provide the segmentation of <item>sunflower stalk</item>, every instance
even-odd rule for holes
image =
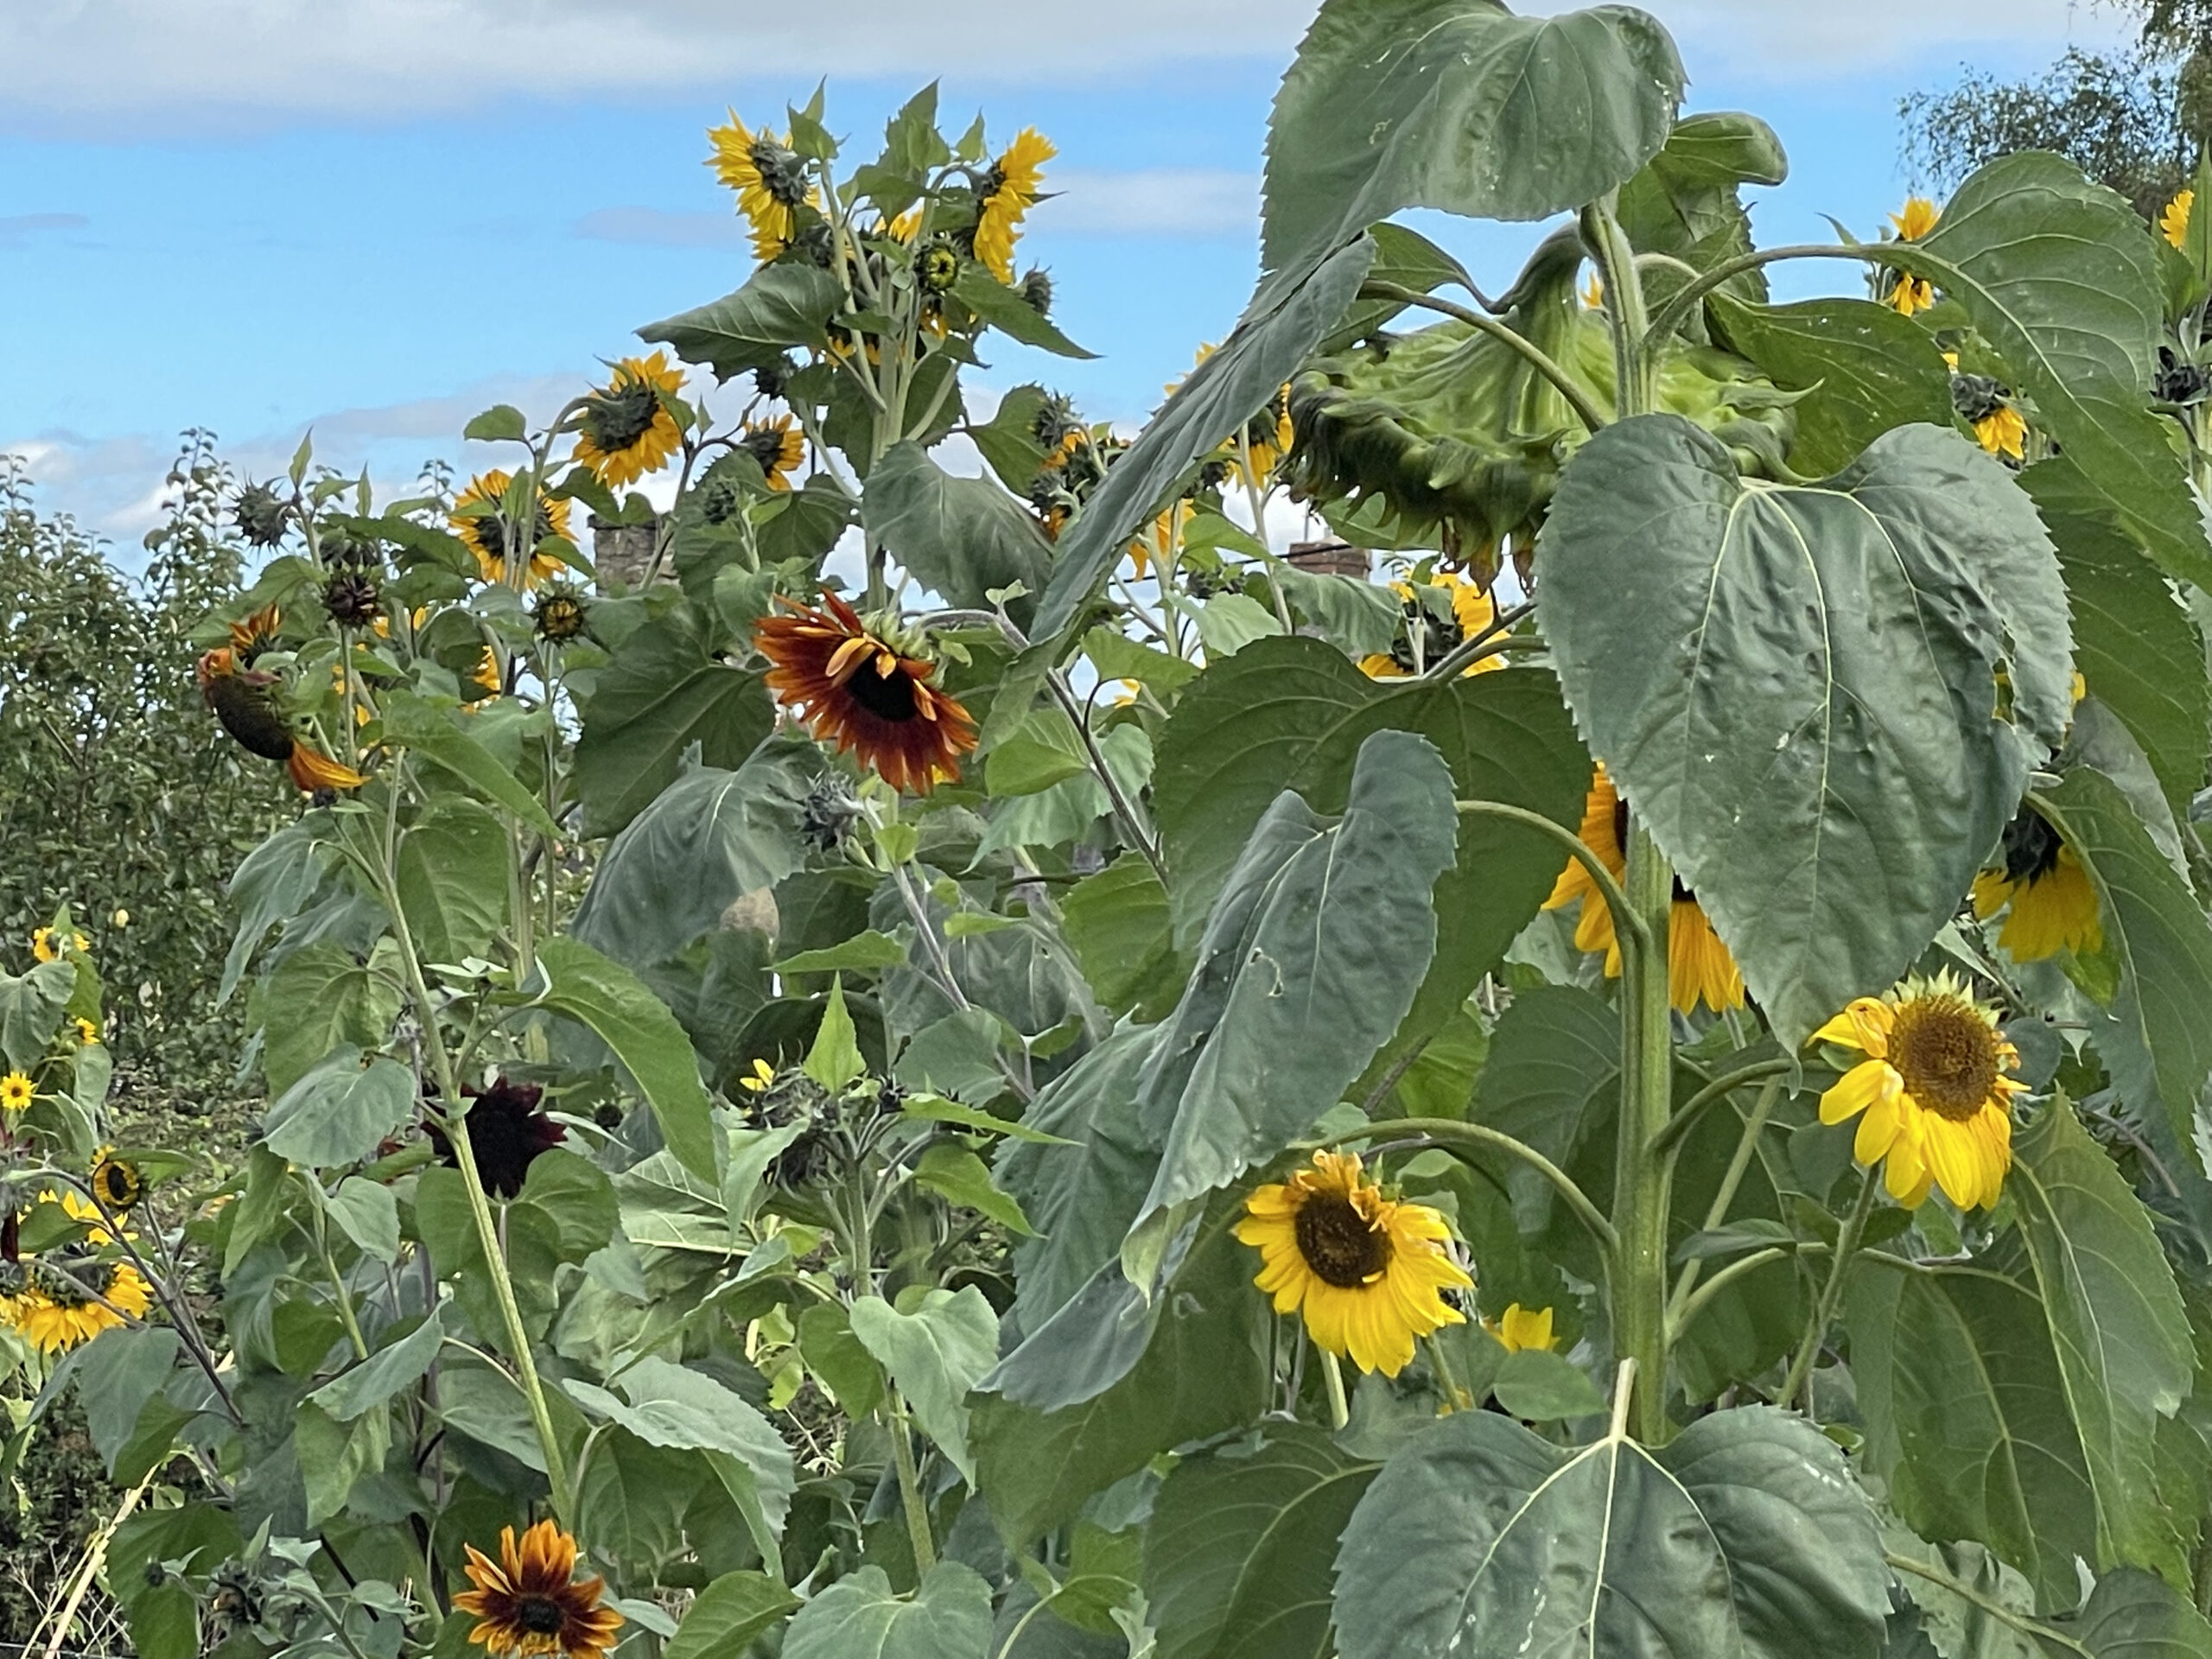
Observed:
[[[895,1395],[887,1406],[893,1455],[899,1486],[904,1516],[914,1555],[918,1576],[927,1574],[937,1563],[931,1526],[912,1446],[912,1427],[904,1405]]]

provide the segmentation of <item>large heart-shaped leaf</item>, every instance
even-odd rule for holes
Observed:
[[[882,1568],[869,1565],[817,1592],[791,1621],[783,1646],[784,1659],[980,1659],[989,1645],[991,1635],[991,1587],[973,1568],[954,1560],[932,1567],[910,1599],[897,1596]]]
[[[1951,915],[2017,804],[2029,762],[2061,739],[2071,706],[2071,658],[2065,595],[2050,541],[2029,502],[2000,465],[1955,432],[1916,425],[1885,433],[1849,468],[1818,487],[1784,487],[1742,480],[1719,442],[1679,416],[1649,415],[1606,429],[1571,462],[1537,549],[1538,577],[1560,675],[1592,749],[1608,765],[1630,805],[1698,894],[1783,1042],[1794,1045],[1850,999],[1893,981]],[[2009,684],[2009,720],[1999,714],[1999,675]]]
[[[1883,1647],[1889,1580],[1872,1513],[1835,1446],[1805,1421],[1761,1407],[1707,1415],[1656,1452],[1615,1433],[1580,1450],[1559,1447],[1493,1412],[1459,1413],[1422,1432],[1389,1460],[1353,1515],[1338,1560],[1337,1641],[1344,1659],[1413,1659],[1413,1656],[1534,1654],[1597,1659],[1872,1659]]]
[[[870,469],[863,514],[869,533],[926,587],[956,607],[988,607],[990,592],[1020,584],[1033,596],[1045,588],[1053,550],[1032,517],[1014,499],[988,479],[949,475],[918,442],[895,445]],[[1009,610],[1017,621],[1027,621],[1034,598],[1014,601]]]
[[[1926,330],[1889,307],[1859,299],[1825,298],[1775,306],[1745,303],[1722,292],[1707,299],[1708,311],[1728,346],[1752,362],[1780,387],[1806,394],[1795,406],[1796,425],[1789,461],[1800,471],[1820,475],[1840,469],[1856,459],[1867,444],[1889,429],[1909,423],[1948,423],[1954,413],[1947,367]]]
[[[741,288],[714,302],[639,328],[637,332],[645,341],[667,343],[683,361],[706,365],[724,380],[739,372],[774,364],[788,349],[827,345],[826,322],[842,302],[842,291],[835,274],[801,260],[762,266]]]

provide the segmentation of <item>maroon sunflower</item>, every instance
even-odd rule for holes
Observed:
[[[528,1528],[518,1546],[512,1527],[503,1528],[498,1563],[469,1544],[465,1570],[474,1588],[453,1596],[454,1609],[478,1619],[467,1639],[504,1659],[533,1659],[538,1656],[563,1656],[564,1659],[601,1659],[626,1621],[618,1611],[599,1605],[605,1582],[600,1576],[575,1579],[578,1547],[575,1539],[547,1519]]]
[[[470,1100],[466,1116],[469,1142],[486,1191],[494,1196],[511,1199],[520,1194],[531,1162],[566,1139],[566,1130],[539,1109],[543,1090],[536,1085],[514,1083],[501,1075],[486,1090],[465,1084],[461,1093]],[[451,1166],[458,1161],[448,1137],[434,1121],[425,1128],[441,1160]]]
[[[940,781],[957,780],[960,755],[974,748],[978,737],[973,719],[958,702],[930,684],[936,664],[893,644],[837,596],[826,594],[827,611],[779,599],[793,614],[763,618],[755,625],[755,645],[775,665],[765,682],[783,705],[801,710],[814,735],[858,758],[901,792],[927,793]]]

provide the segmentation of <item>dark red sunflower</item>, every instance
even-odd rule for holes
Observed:
[[[283,761],[296,786],[308,794],[324,789],[352,789],[366,781],[364,774],[326,755],[296,734],[277,707],[272,693],[276,676],[242,666],[238,647],[210,649],[197,660],[196,675],[202,695],[228,734],[249,751],[268,760]]]
[[[468,1138],[486,1192],[504,1199],[519,1195],[531,1162],[566,1139],[566,1130],[539,1109],[543,1090],[536,1085],[514,1083],[501,1075],[486,1090],[463,1084],[462,1092],[471,1102],[466,1114]],[[440,1158],[450,1166],[458,1163],[448,1135],[433,1122],[426,1125],[427,1132]]]
[[[618,1611],[599,1605],[605,1582],[600,1576],[575,1579],[578,1549],[575,1539],[547,1519],[528,1528],[518,1546],[512,1527],[503,1528],[498,1563],[469,1544],[465,1570],[474,1588],[454,1595],[453,1607],[478,1619],[467,1639],[499,1659],[534,1659],[539,1656],[562,1656],[563,1659],[601,1659],[626,1620]]]
[[[783,705],[801,710],[814,735],[854,754],[900,791],[920,794],[959,777],[959,756],[975,747],[978,737],[973,720],[960,702],[929,684],[936,664],[894,647],[842,600],[830,594],[824,611],[779,599],[792,614],[762,618],[755,626],[755,645],[775,665],[765,682]]]

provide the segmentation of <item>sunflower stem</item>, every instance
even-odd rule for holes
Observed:
[[[1827,1330],[1832,1321],[1846,1277],[1873,1205],[1879,1165],[1870,1165],[1866,1169],[1858,1199],[1839,1236],[1831,1269],[1800,1344],[1774,1403],[1786,1410],[1792,1405],[1800,1389],[1806,1387]]]
[[[1650,1150],[1669,1120],[1674,1059],[1667,953],[1647,943],[1665,938],[1672,906],[1674,871],[1648,833],[1639,824],[1631,830],[1624,895],[1627,912],[1637,924],[1637,935],[1623,932],[1622,1101],[1617,1131],[1617,1173],[1611,1223],[1617,1236],[1610,1287],[1618,1351],[1637,1371],[1630,1416],[1640,1442],[1662,1444],[1669,1429],[1665,1407],[1670,1160]]]
[[[932,1570],[937,1559],[930,1519],[912,1446],[912,1431],[904,1405],[894,1397],[887,1407],[893,1455],[900,1491],[903,1511],[915,1558],[918,1580]]]
[[[1332,1146],[1383,1135],[1423,1137],[1427,1142],[1455,1153],[1473,1149],[1498,1150],[1529,1165],[1550,1182],[1609,1257],[1618,1243],[1613,1225],[1573,1179],[1545,1155],[1507,1133],[1483,1124],[1438,1118],[1395,1118],[1382,1120],[1336,1138]]]
[[[1320,1351],[1322,1376],[1328,1401],[1332,1430],[1343,1430],[1349,1421],[1349,1405],[1339,1363],[1336,1354],[1323,1348]]]

